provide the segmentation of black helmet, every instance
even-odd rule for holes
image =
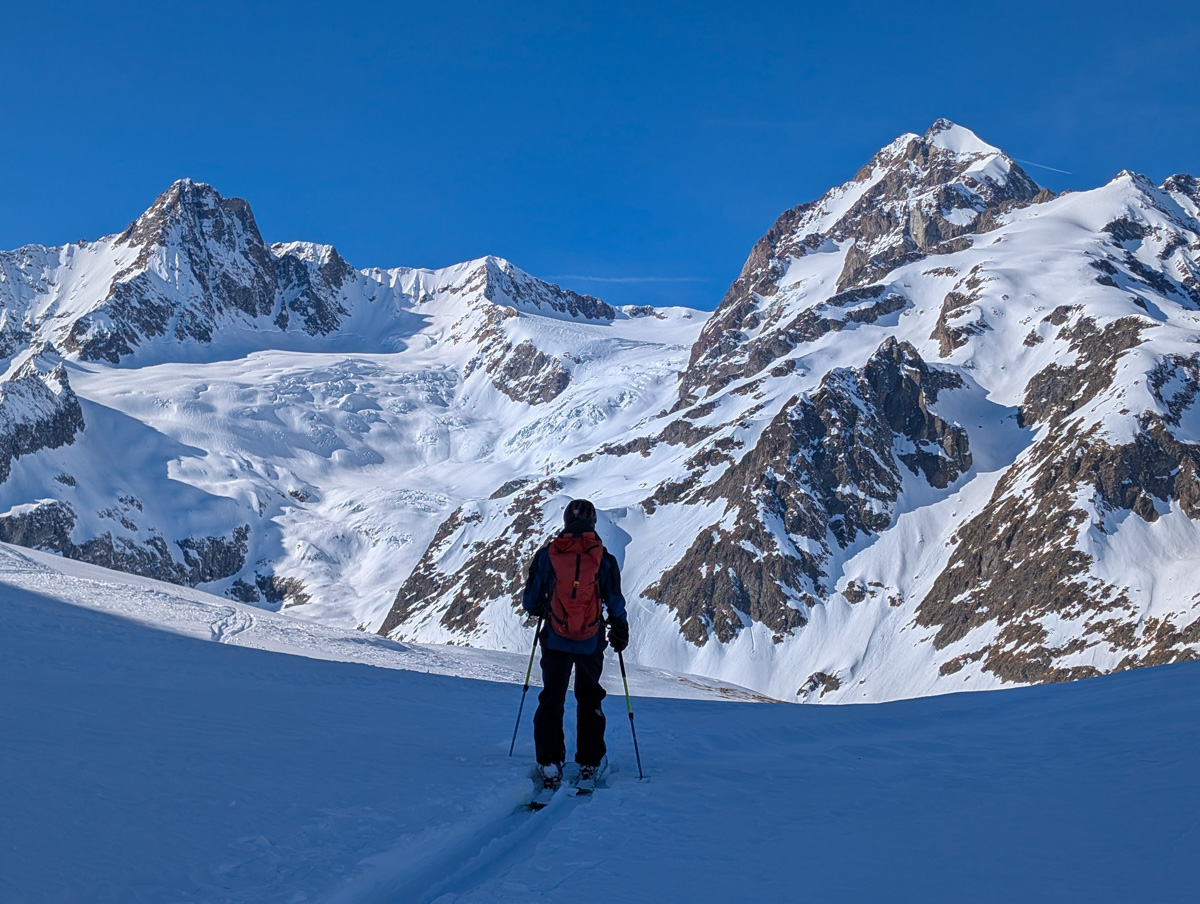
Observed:
[[[588,499],[576,499],[569,503],[564,513],[564,524],[569,529],[594,531],[596,525],[597,515],[595,507]]]

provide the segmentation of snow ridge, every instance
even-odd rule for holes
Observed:
[[[725,680],[777,698],[813,702],[861,701],[1068,679],[1194,657],[1200,649],[1199,603],[1188,591],[1200,519],[1200,351],[1200,188],[1190,175],[1155,184],[1130,172],[1095,190],[1054,197],[1010,158],[963,127],[942,120],[884,146],[851,180],[783,214],[756,245],[716,312],[612,306],[543,281],[494,256],[440,269],[354,269],[329,245],[263,242],[247,203],[183,179],[122,233],[92,242],[0,253],[0,350],[6,361],[0,420],[12,464],[0,483],[0,538],[173,581],[197,584],[237,602],[410,641],[464,643],[497,650],[527,650],[531,628],[516,605],[524,566],[576,495],[597,501],[601,535],[621,563],[633,618],[631,661]]]

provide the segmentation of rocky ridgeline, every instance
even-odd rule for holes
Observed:
[[[895,694],[1061,680],[1197,656],[1200,644],[1196,597],[1171,576],[1147,591],[1131,573],[1147,566],[1171,573],[1200,537],[1200,185],[1182,174],[1159,184],[1126,172],[1099,190],[1056,196],[1038,186],[1009,156],[942,120],[922,135],[904,135],[881,150],[848,182],[783,214],[752,250],[738,278],[700,331],[666,310],[624,309],[548,284],[494,257],[440,270],[354,270],[328,245],[264,244],[247,204],[190,181],[175,184],[125,232],[97,242],[0,254],[0,355],[9,362],[0,395],[0,485],[10,496],[0,538],[167,580],[207,585],[240,600],[271,606],[328,603],[308,582],[312,574],[358,574],[353,556],[392,541],[406,568],[387,572],[390,611],[356,621],[395,637],[505,645],[528,624],[518,605],[525,563],[556,528],[567,496],[582,491],[598,500],[604,538],[625,555],[628,595],[640,620],[630,655],[666,650],[672,662],[742,681],[736,657],[750,656],[756,689],[797,700],[849,700],[874,683]],[[292,437],[316,463],[306,479],[296,454],[226,449],[239,490],[212,494],[213,529],[176,537],[148,495],[121,494],[91,513],[65,470],[36,495],[18,498],[9,475],[29,458],[87,446],[82,411],[66,379],[74,361],[136,369],[141,351],[218,343],[227,329],[261,337],[261,348],[327,349],[304,338],[375,337],[378,361],[350,361],[247,394],[232,436]],[[320,473],[340,462],[385,469],[398,486],[323,504]],[[413,507],[413,530],[396,531],[387,499]],[[324,520],[346,513],[358,525],[326,538]],[[287,406],[310,406],[293,434]],[[618,358],[644,340],[640,358]]]
[[[1146,351],[1147,337],[1169,330],[1176,344],[1200,341],[1188,311],[1200,310],[1200,195],[1195,178],[1176,175],[1159,187],[1134,174],[1121,174],[1094,204],[1125,203],[1063,258],[1086,274],[1071,304],[1014,306],[1008,269],[1033,269],[1033,255],[1009,256],[1027,210],[1057,203],[1010,159],[952,123],[939,121],[924,136],[906,135],[881,150],[850,182],[785,213],[760,241],[690,352],[676,404],[637,432],[563,464],[563,479],[620,468],[631,474],[669,453],[676,469],[639,503],[653,535],[683,547],[636,592],[674,612],[680,634],[697,647],[734,641],[752,624],[767,627],[777,645],[803,641],[814,607],[834,604],[895,609],[931,641],[942,679],[972,669],[1002,682],[1046,682],[1195,657],[1200,649],[1200,625],[1191,598],[1153,617],[1122,581],[1096,576],[1126,513],[1153,524],[1173,507],[1200,521],[1196,408],[1200,353]],[[522,505],[455,511],[399,595],[382,631],[400,635],[435,618],[450,632],[472,637],[486,601],[519,602],[520,563],[553,526],[553,487],[543,483]],[[1005,464],[989,500],[950,533],[931,581],[914,593],[914,577],[894,583],[846,562],[897,525],[904,488],[917,479],[942,499],[974,478],[971,424],[997,414],[1025,439],[1022,451]],[[809,375],[810,356],[836,357],[836,343],[870,328],[884,337],[860,363]],[[978,372],[1008,308],[1024,327],[1021,340],[990,375]],[[856,665],[812,672],[798,695],[811,700],[846,687]],[[939,416],[939,399],[970,390],[974,401],[951,407],[971,419],[962,423]],[[1023,368],[1034,363],[1031,380],[1017,388],[1006,374]],[[1040,279],[1033,275],[1023,298],[1036,298]],[[1014,403],[986,401],[979,389]],[[713,512],[698,524],[689,512]]]
[[[249,526],[236,528],[230,537],[189,537],[171,543],[156,531],[151,531],[150,538],[142,542],[108,531],[79,543],[70,539],[77,523],[77,513],[68,502],[47,501],[0,518],[0,541],[52,552],[69,558],[112,569],[177,584],[192,586],[218,581],[236,574],[245,566]],[[136,502],[126,498],[121,508],[136,507]],[[125,516],[125,526],[136,529],[136,524]]]
[[[1054,196],[1036,185],[1014,160],[989,147],[956,152],[938,142],[945,134],[965,131],[941,119],[923,136],[906,135],[879,151],[850,181],[816,200],[786,211],[756,245],[695,346],[681,385],[681,402],[687,404],[703,393],[711,394],[739,379],[758,374],[799,345],[814,340],[838,321],[817,321],[811,308],[793,312],[781,283],[790,261],[848,246],[829,307],[881,295],[885,287],[874,284],[901,265],[970,247],[971,237],[995,227],[1001,214],[1019,205],[1048,200]],[[869,310],[874,317],[887,312],[877,304]]]
[[[108,292],[95,309],[76,319],[62,341],[63,350],[86,360],[106,360],[115,364],[148,339],[169,335],[181,341],[211,342],[222,324],[239,316],[251,320],[266,320],[285,331],[296,319],[309,335],[324,335],[336,329],[346,312],[337,299],[344,281],[355,278],[356,272],[335,253],[321,263],[285,253],[277,256],[263,241],[248,203],[240,199],[224,199],[210,186],[182,179],[165,191],[147,211],[118,236],[114,245],[137,253],[113,278]]]

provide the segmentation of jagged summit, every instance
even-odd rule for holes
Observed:
[[[974,132],[947,119],[942,118],[935,121],[925,133],[922,139],[934,146],[958,155],[1003,155],[1000,149],[983,141]]]
[[[741,272],[702,333],[681,386],[680,404],[725,386],[738,377],[753,376],[803,340],[803,299],[815,297],[810,284],[802,296],[788,289],[787,274],[791,263],[815,254],[827,260],[820,278],[835,292],[876,291],[872,287],[901,265],[932,256],[963,250],[972,243],[970,236],[995,228],[1001,215],[1019,206],[1052,198],[1011,159],[966,129],[940,119],[922,137],[909,132],[880,149],[852,180],[784,213],[754,247]]]
[[[238,198],[225,198],[211,185],[185,178],[176,181],[156,198],[155,202],[120,234],[118,242],[141,246],[169,242],[174,236],[171,230],[183,230],[192,241],[210,240],[225,245],[242,233],[249,243],[262,248],[263,242],[248,201]]]
[[[116,364],[153,345],[156,357],[169,359],[179,344],[210,346],[225,334],[266,337],[279,332],[316,338],[333,336],[348,327],[384,348],[394,347],[412,327],[411,307],[426,312],[432,299],[440,299],[451,317],[481,305],[484,318],[494,320],[506,310],[558,319],[611,322],[619,313],[603,301],[539,280],[500,257],[488,256],[442,269],[355,270],[332,246],[299,241],[266,245],[247,201],[223,196],[213,186],[186,178],[175,181],[124,231],[101,240],[54,248],[33,246],[0,256],[0,269],[14,275],[0,284],[0,352],[6,356],[36,335],[69,357]],[[480,337],[480,324],[459,324],[459,334]]]

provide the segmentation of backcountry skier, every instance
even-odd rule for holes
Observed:
[[[546,789],[559,786],[566,753],[563,727],[564,703],[573,666],[577,707],[577,747],[575,760],[580,766],[580,786],[594,782],[605,753],[605,718],[601,705],[606,693],[600,684],[606,640],[601,606],[608,609],[607,641],[618,653],[628,646],[629,630],[617,559],[605,550],[596,530],[596,509],[589,500],[572,500],[564,511],[564,528],[557,538],[538,551],[530,565],[523,595],[523,607],[531,614],[545,619],[546,624],[540,636],[543,686],[534,720],[535,748],[541,782]]]

